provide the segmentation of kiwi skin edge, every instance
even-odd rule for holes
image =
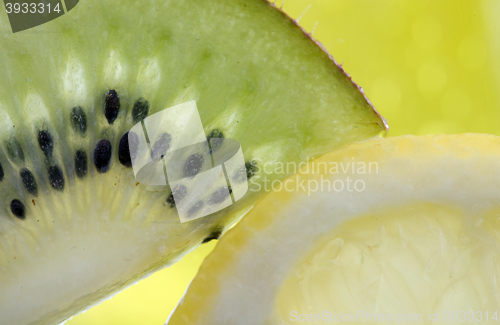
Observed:
[[[214,214],[181,224],[175,208],[168,202],[170,187],[156,188],[136,181],[121,140],[139,120],[181,103],[195,100],[207,138],[222,135],[240,142],[247,165],[244,171],[253,186],[285,178],[287,174],[270,173],[265,175],[262,168],[266,163],[298,163],[348,144],[371,138],[386,130],[386,123],[373,109],[360,91],[330,57],[290,19],[263,0],[121,1],[120,6],[110,0],[86,0],[64,15],[32,30],[0,37],[0,51],[3,63],[0,67],[0,226],[0,318],[7,324],[52,324],[59,323],[160,268],[170,265],[205,241],[216,239],[239,220],[266,192],[251,190],[238,202]],[[213,191],[204,196],[216,205],[220,198]],[[0,24],[6,26],[8,17],[0,16]]]

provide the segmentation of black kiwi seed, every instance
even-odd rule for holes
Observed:
[[[178,201],[182,200],[186,195],[187,193],[187,188],[183,185],[179,185],[174,188],[173,188],[171,193],[166,200],[169,205],[171,208],[175,207],[174,193]]]
[[[223,202],[224,202],[229,195],[228,187],[226,186],[220,188],[210,195],[210,196],[207,201],[208,204],[210,205],[219,204]]]
[[[220,138],[220,139],[224,138],[224,134],[220,131],[217,129],[213,129],[207,137],[207,139],[211,147],[210,153],[213,151],[217,150],[222,144],[223,141],[218,141],[213,144],[210,141],[211,138]]]
[[[27,168],[23,168],[20,173],[21,179],[23,183],[24,186],[29,193],[35,196],[37,196],[38,192],[37,188],[37,184],[35,180],[35,178],[31,171],[30,172]]]
[[[129,131],[128,134],[128,148],[130,156],[130,158],[132,162],[135,161],[137,154],[137,150],[139,146],[139,136],[135,133],[131,131]],[[131,149],[132,147],[132,151]]]
[[[170,207],[171,208],[175,207],[175,202],[174,198],[173,193],[169,193],[171,194],[168,196],[166,201],[167,203]]]
[[[164,157],[170,146],[171,140],[171,136],[167,133],[163,133],[156,141],[152,148],[151,149],[151,158],[154,159],[160,159]]]
[[[238,170],[237,175],[236,173],[235,177],[237,181],[242,182],[246,180],[248,180],[256,174],[258,170],[257,163],[255,160],[250,160],[252,161],[247,161],[245,164],[245,169],[241,168],[241,170]],[[245,176],[246,173],[246,178]]]
[[[220,237],[222,233],[223,232],[219,229],[218,229],[214,231],[211,234],[203,240],[202,243],[207,243],[211,241],[212,240],[218,240]]]
[[[120,102],[119,97],[116,91],[114,90],[108,90],[110,91],[106,94],[105,101],[105,116],[108,121],[109,124],[113,124],[113,123],[116,119],[118,115],[120,107]]]
[[[94,164],[98,172],[102,173],[106,173],[109,169],[111,160],[112,148],[111,144],[109,140],[104,139],[99,141],[95,147],[94,152]]]
[[[56,165],[49,167],[48,174],[50,183],[55,190],[62,191],[64,190],[64,186],[65,184],[63,174],[60,168]]]
[[[87,122],[86,115],[82,107],[78,106],[77,106],[73,108],[71,115],[71,120],[72,126],[75,131],[81,135],[85,135],[87,126]]]
[[[20,144],[16,138],[14,138],[6,144],[8,156],[12,159],[18,159],[24,162],[25,158],[24,153],[20,145]]]
[[[247,178],[248,179],[249,179],[254,176],[257,172],[257,162],[254,160],[252,160],[245,163]]]
[[[122,137],[119,144],[118,153],[118,157],[121,164],[127,167],[131,167],[132,165],[129,146],[129,141],[128,137],[130,132],[126,132]]]
[[[52,156],[53,148],[53,142],[51,134],[47,131],[39,131],[38,134],[38,143],[44,155],[48,158]]]
[[[149,102],[143,98],[141,96],[134,105],[132,113],[133,122],[136,123],[142,120],[147,117],[149,110]]]
[[[204,202],[202,201],[200,201],[198,202],[188,210],[187,215],[188,217],[191,216],[196,213],[203,208],[204,204]]]
[[[81,149],[75,153],[75,168],[77,177],[81,178],[81,179],[85,177],[87,173],[87,156],[85,150]]]
[[[2,166],[0,162],[0,180],[1,182],[4,178],[4,171]]]
[[[209,138],[224,138],[224,136],[222,132],[217,129],[213,129],[207,137],[207,138],[211,139]]]
[[[26,219],[25,218],[25,209],[26,211],[24,204],[20,201],[16,199],[15,199],[11,201],[10,208],[13,214],[18,218],[22,220]]]
[[[201,171],[204,158],[199,154],[195,153],[188,157],[184,166],[184,177],[191,177],[196,175]]]

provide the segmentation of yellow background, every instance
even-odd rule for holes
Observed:
[[[286,0],[282,9],[295,19],[310,33],[314,28],[313,37],[321,42],[352,77],[354,81],[363,87],[368,97],[390,125],[389,135],[476,132],[500,134],[500,0]],[[118,294],[113,298],[68,321],[66,325],[137,324],[163,324],[177,303],[204,258],[216,244],[212,242],[201,247],[174,266],[161,271]]]

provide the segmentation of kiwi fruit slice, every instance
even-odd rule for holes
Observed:
[[[195,100],[208,138],[232,138],[240,143],[246,160],[246,172],[252,185],[287,177],[287,172],[263,171],[266,164],[297,163],[346,144],[374,137],[386,129],[385,123],[346,74],[334,63],[333,59],[292,21],[268,2],[260,0],[132,1],[86,0],[61,17],[38,27],[12,34],[6,14],[0,17],[0,136],[0,317],[5,324],[56,324],[79,312],[155,270],[173,263],[201,243],[218,237],[242,217],[266,191],[250,189],[241,200],[219,212],[185,223],[179,221],[171,189],[167,186],[151,186],[137,182],[132,172],[127,131],[148,116],[175,105]]]

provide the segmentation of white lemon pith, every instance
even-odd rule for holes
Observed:
[[[242,222],[224,236],[212,254],[207,258],[179,306],[170,319],[169,324],[268,324],[379,323],[437,324],[447,322],[496,323],[500,312],[500,181],[500,137],[480,134],[417,137],[411,136],[374,140],[349,146],[316,159],[279,189],[262,199]],[[348,176],[352,187],[346,188]]]

